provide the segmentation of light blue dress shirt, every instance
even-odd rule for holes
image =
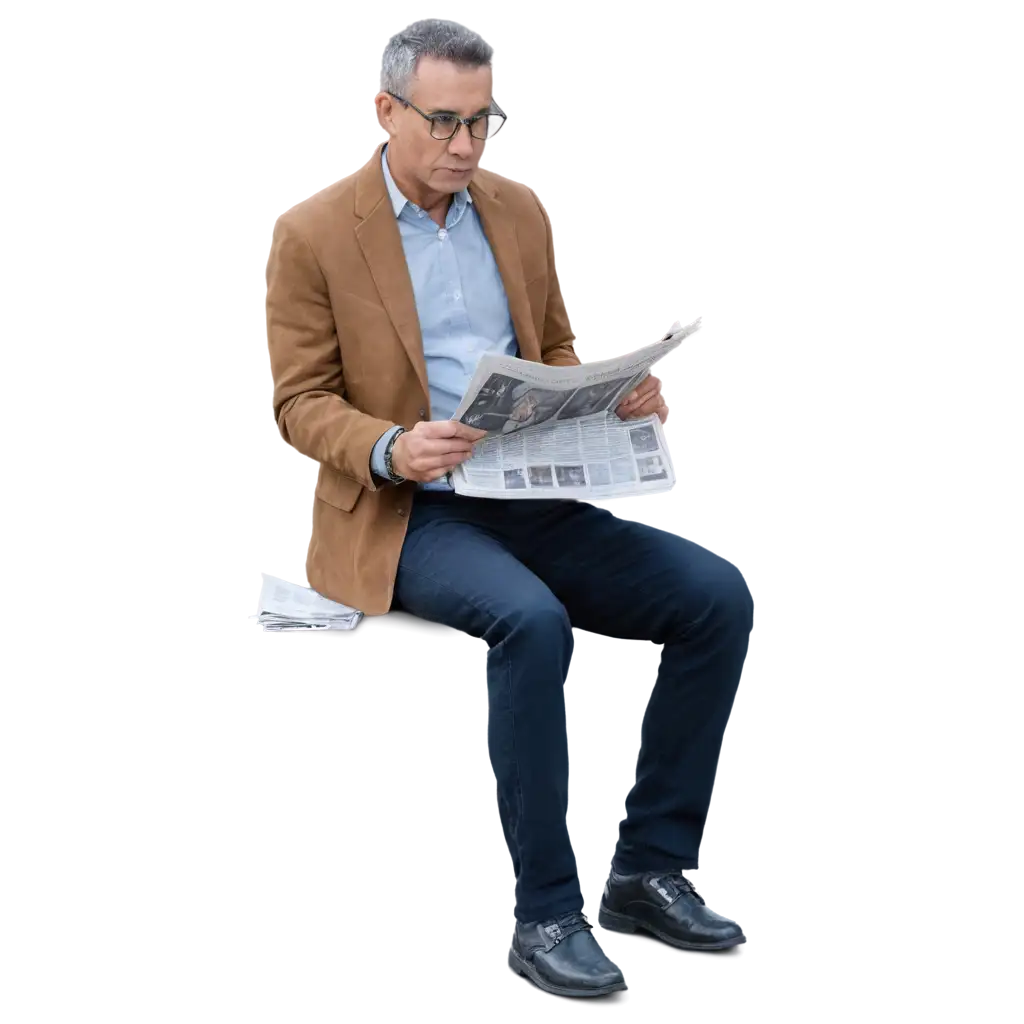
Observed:
[[[453,195],[444,226],[440,228],[427,213],[402,194],[390,173],[386,144],[382,156],[382,168],[397,222],[413,288],[422,337],[433,421],[452,418],[482,355],[487,351],[517,357],[518,347],[504,286],[489,244],[467,188]],[[392,427],[377,440],[371,454],[371,470],[386,479],[383,451],[398,427]],[[448,476],[418,486],[423,489],[452,490]]]

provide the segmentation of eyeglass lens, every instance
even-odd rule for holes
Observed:
[[[481,140],[489,138],[496,134],[505,120],[501,115],[491,114],[474,120],[468,126],[473,137]],[[446,115],[437,115],[431,119],[431,134],[435,139],[444,140],[451,138],[460,122],[456,118]]]

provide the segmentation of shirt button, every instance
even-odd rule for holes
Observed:
[[[419,211],[417,215],[418,217],[422,217],[424,216],[424,212],[423,211]]]
[[[447,230],[444,228],[440,228],[438,231],[438,235],[439,239],[444,240],[447,236]]]
[[[406,514],[406,509],[403,507],[399,507],[395,510],[399,516],[404,517]]]
[[[421,408],[418,414],[420,419],[425,419],[426,415],[426,410]]]
[[[460,299],[460,293],[456,292],[454,295],[454,297],[456,300]]]

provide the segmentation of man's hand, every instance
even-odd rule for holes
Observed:
[[[392,449],[392,464],[396,472],[407,479],[419,482],[427,482],[440,479],[451,469],[469,458],[472,453],[472,445],[486,435],[486,431],[473,428],[454,420],[420,421],[413,428],[399,435]]]
[[[656,413],[663,425],[667,418],[669,410],[661,395],[661,379],[649,374],[617,407],[615,411],[621,419],[641,418]]]

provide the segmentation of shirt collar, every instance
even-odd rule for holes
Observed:
[[[399,216],[407,202],[411,206],[415,205],[402,194],[391,174],[387,158],[387,144],[384,145],[382,153],[382,167],[387,188],[395,216]],[[457,207],[463,207],[468,202],[474,202],[467,187],[453,194],[453,201]]]

